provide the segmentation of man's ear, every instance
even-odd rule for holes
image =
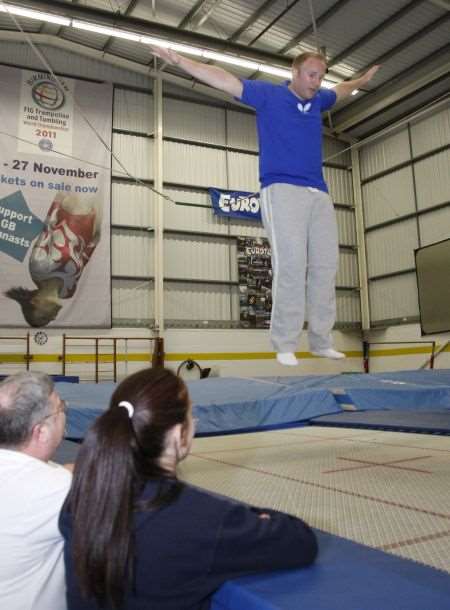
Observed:
[[[40,446],[47,444],[49,443],[51,437],[49,424],[48,426],[46,421],[42,422],[38,422],[33,428],[32,433],[32,438],[31,440],[35,443]]]

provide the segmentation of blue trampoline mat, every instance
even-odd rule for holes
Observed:
[[[450,370],[420,370],[418,371],[402,371],[386,373],[368,374],[360,374],[354,373],[329,376],[309,376],[284,378],[274,377],[264,378],[268,381],[278,381],[282,379],[284,384],[294,389],[318,388],[327,389],[335,395],[345,396],[347,404],[353,404],[355,409],[362,410],[386,408],[385,409],[421,410],[436,409],[450,409]]]
[[[52,461],[61,464],[67,464],[74,463],[76,459],[80,446],[80,442],[72,442],[74,441],[63,440],[57,449],[53,457],[52,456]]]
[[[332,415],[321,416],[310,421],[310,425],[372,429],[450,435],[450,410],[444,411],[411,411],[383,410],[359,411],[345,411],[341,413]]]
[[[249,431],[304,424],[326,415],[338,415],[349,406],[356,411],[404,411],[410,413],[450,412],[450,370],[430,371],[420,370],[370,375],[352,373],[348,374],[293,377],[241,378],[234,377],[206,379],[187,383],[194,406],[194,415],[198,420],[197,432],[199,436]],[[67,438],[82,439],[93,420],[107,408],[110,397],[115,387],[115,383],[87,384],[57,383],[59,394],[69,403]],[[445,416],[439,422],[434,418],[437,428],[430,428],[436,431],[448,430],[448,424],[442,425]],[[414,415],[414,429],[420,425],[420,416]],[[430,419],[425,425],[430,426]]]
[[[198,420],[197,435],[237,432],[260,429],[267,429],[297,423],[307,423],[311,418],[330,413],[337,413],[342,410],[328,389],[292,387],[280,382],[266,381],[262,379],[228,378],[213,378],[187,383],[193,406],[194,415]],[[76,385],[63,383],[57,385],[58,392],[68,403],[67,433],[66,437],[72,439],[82,439],[90,425],[107,407],[116,384],[84,384]]]
[[[445,572],[362,545],[330,534],[315,530],[318,537],[319,553],[316,563],[308,568],[246,577],[227,582],[214,596],[211,610],[448,610],[450,606],[450,576]]]
[[[359,544],[325,532],[315,530],[319,543],[319,555],[315,564],[306,569],[274,572],[251,576],[229,581],[216,593],[212,601],[211,610],[405,610],[448,610],[450,606],[450,575],[433,568]],[[74,462],[80,444],[64,440],[53,459],[60,463]]]

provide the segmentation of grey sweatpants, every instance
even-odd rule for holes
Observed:
[[[276,183],[261,189],[261,207],[263,222],[272,250],[273,283],[272,290],[271,340],[276,352],[293,352],[297,351],[306,311],[308,322],[308,338],[311,352],[332,347],[331,334],[336,315],[335,282],[338,258],[338,239],[336,217],[331,198],[324,192],[285,183]]]

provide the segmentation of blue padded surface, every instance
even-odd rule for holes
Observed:
[[[338,414],[321,416],[310,422],[311,425],[345,427],[353,427],[369,429],[377,429],[427,433],[450,434],[450,410],[442,411],[402,411],[373,410],[369,411],[357,411],[343,412]]]
[[[450,606],[450,576],[446,573],[322,532],[316,531],[319,542],[319,555],[315,565],[302,570],[294,570],[247,577],[227,582],[214,596],[210,610],[431,610],[448,610]]]
[[[418,371],[402,371],[390,373],[364,374],[349,374],[329,376],[312,376],[281,378],[285,379],[284,383],[297,388],[305,388],[320,387],[345,396],[346,402],[354,405],[356,409],[362,410],[375,409],[398,409],[411,410],[450,409],[450,370],[420,370]],[[270,377],[265,379],[275,381],[281,379],[276,377]]]
[[[319,388],[307,389],[292,387],[283,383],[256,379],[234,378],[212,378],[187,383],[194,406],[194,416],[198,418],[197,433],[207,434],[258,429],[308,421],[313,417],[341,411],[329,390]],[[75,386],[71,384],[58,384],[57,388],[62,398],[69,402],[66,438],[77,439],[84,438],[85,433],[96,417],[106,409],[116,384],[82,384]]]
[[[199,420],[197,431],[199,435],[215,434],[290,426],[296,423],[304,423],[327,414],[336,414],[342,411],[342,406],[350,404],[355,410],[401,410],[411,412],[450,411],[450,370],[422,371],[371,374],[312,375],[297,377],[239,378],[214,378],[188,382],[188,386],[194,405],[194,414]],[[87,429],[95,418],[108,406],[110,397],[115,387],[114,383],[84,384],[57,383],[57,387],[62,397],[69,402],[67,438],[82,439]]]
[[[60,464],[66,464],[75,462],[76,457],[78,453],[80,445],[78,442],[74,442],[66,440],[63,440],[51,460]]]
[[[61,397],[68,402],[66,426],[66,438],[73,439],[83,439],[87,430],[93,422],[108,406],[110,398],[116,386],[117,385],[112,382],[97,384],[82,384],[56,383],[57,390]]]
[[[265,428],[298,422],[308,422],[310,418],[329,413],[336,413],[340,411],[332,395],[325,389],[317,388],[309,389],[293,387],[279,381],[275,382],[262,379],[228,378],[214,378],[187,383],[194,406],[194,416],[198,418],[197,432],[201,434]]]

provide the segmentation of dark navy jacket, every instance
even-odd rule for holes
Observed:
[[[311,563],[318,552],[314,534],[302,520],[268,509],[256,509],[210,493],[186,484],[175,502],[155,511],[135,513],[135,565],[134,586],[129,588],[122,610],[205,610],[209,608],[211,595],[227,580],[246,574],[286,568],[297,568]],[[65,550],[68,610],[99,610],[99,606],[92,600],[86,601],[80,595],[70,558],[71,532],[70,515],[63,511],[60,520],[60,528],[66,541]],[[145,487],[143,499],[153,498],[157,489],[157,483],[151,482]],[[271,519],[259,519],[260,512],[270,513]]]

